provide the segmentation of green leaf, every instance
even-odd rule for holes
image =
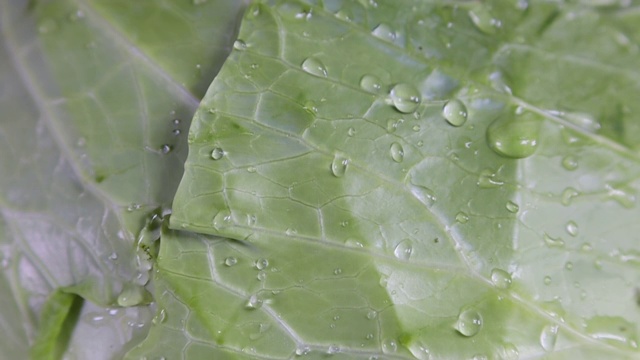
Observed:
[[[637,152],[640,86],[638,68],[639,14],[632,5],[501,1],[442,4],[418,1],[323,2],[259,1],[247,10],[235,48],[201,103],[189,133],[189,155],[174,204],[171,227],[236,239],[237,243],[184,236],[164,238],[158,264],[173,294],[166,313],[186,308],[199,325],[192,336],[208,343],[184,341],[183,358],[207,346],[272,358],[288,358],[308,347],[314,359],[333,353],[344,358],[378,356],[388,358],[632,358],[638,356],[638,216],[637,195],[640,157]],[[266,258],[279,270],[258,282],[252,260]],[[251,342],[251,334],[264,325],[277,340]],[[267,295],[258,311],[246,308],[255,294]],[[384,313],[384,321],[365,322],[369,309]],[[224,267],[225,256],[237,258],[240,266]],[[329,269],[343,269],[333,277]]]
[[[59,290],[55,290],[49,297],[45,303],[42,310],[40,327],[38,331],[38,335],[31,349],[31,358],[36,359],[60,359],[65,351],[75,323],[78,319],[79,311],[82,305],[82,299],[76,295]]]

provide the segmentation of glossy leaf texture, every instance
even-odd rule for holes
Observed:
[[[182,231],[164,236],[157,265],[167,290],[163,313],[186,321],[152,328],[156,338],[184,332],[176,357],[189,358],[205,353],[236,352],[235,357],[288,358],[407,358],[430,359],[633,358],[638,356],[638,202],[640,102],[639,61],[640,19],[636,4],[494,0],[485,2],[363,1],[257,1],[246,12],[235,48],[209,89],[196,114],[189,133],[189,155],[174,204],[171,227]],[[187,231],[233,238],[236,242],[202,238]]]
[[[201,97],[230,50],[244,1],[219,1],[203,4],[160,1],[146,4],[123,1],[8,1],[0,4],[1,29],[0,50],[0,167],[1,260],[2,268],[2,328],[7,337],[0,350],[10,358],[26,358],[25,349],[35,341],[41,349],[56,348],[56,327],[46,327],[47,320],[66,313],[55,313],[56,306],[40,320],[48,296],[57,289],[86,298],[65,352],[69,358],[118,359],[145,334],[151,319],[150,294],[142,287],[147,285],[152,259],[149,245],[160,237],[151,218],[169,207],[182,172],[182,164],[186,156],[186,131]]]

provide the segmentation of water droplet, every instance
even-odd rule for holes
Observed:
[[[313,115],[317,114],[318,113],[318,109],[316,103],[310,100],[308,101],[306,101],[303,107],[304,110]]]
[[[404,239],[397,244],[394,250],[394,253],[395,257],[401,260],[405,260],[405,261],[409,259],[411,255],[413,250],[412,243],[410,239]]]
[[[445,104],[443,108],[442,113],[447,122],[452,125],[457,127],[462,126],[466,122],[467,118],[467,110],[465,105],[460,100],[456,99],[452,99]]]
[[[342,274],[342,269],[340,268],[335,268],[333,272],[335,274],[333,275],[338,275]]]
[[[246,306],[246,308],[251,309],[256,309],[260,308],[263,304],[263,300],[261,299],[256,295],[251,295],[248,300]]]
[[[495,188],[504,185],[503,181],[496,179],[496,174],[492,170],[486,169],[481,171],[478,178],[477,185],[482,188]]]
[[[501,22],[493,17],[488,8],[481,3],[477,3],[468,13],[469,17],[477,28],[482,32],[489,34],[495,34],[500,26],[501,28]]]
[[[566,229],[567,233],[574,237],[578,235],[579,229],[577,224],[573,221],[569,221],[566,225]]]
[[[152,323],[156,325],[158,325],[166,321],[166,310],[164,309],[160,309],[156,315],[152,318]]]
[[[385,339],[382,343],[382,347],[383,353],[387,354],[394,353],[397,351],[397,344],[395,340],[391,339]]]
[[[113,261],[118,259],[118,256],[116,252],[112,252],[109,256],[108,259]]]
[[[632,190],[628,188],[627,189],[615,187],[609,184],[604,185],[608,191],[607,196],[611,199],[617,202],[621,205],[626,208],[633,208],[635,205],[636,197]]]
[[[561,203],[566,206],[570,205],[573,199],[574,198],[581,194],[575,189],[571,187],[567,187],[562,193],[561,196]]]
[[[361,242],[355,239],[350,238],[345,241],[345,245],[348,247],[355,248],[363,248],[364,246]]]
[[[213,149],[211,153],[211,158],[214,160],[220,160],[225,154],[224,150],[218,147],[217,147]]]
[[[247,45],[244,41],[240,40],[236,40],[233,45],[234,49],[242,51],[247,49]]]
[[[549,235],[546,232],[543,236],[544,241],[547,246],[552,247],[563,247],[565,243],[564,242],[561,238],[554,238]]]
[[[173,131],[172,129],[172,134],[175,136],[179,136],[181,134],[181,130],[179,129],[174,129]]]
[[[217,230],[221,230],[233,224],[233,221],[231,213],[229,210],[221,210],[223,211],[219,211],[216,215],[213,220],[213,227]]]
[[[481,329],[483,324],[481,316],[479,312],[473,309],[465,309],[460,312],[458,319],[455,325],[455,329],[464,336],[469,337],[476,335]]]
[[[163,154],[167,154],[172,151],[172,147],[169,145],[167,144],[165,144],[161,146],[160,151]]]
[[[288,236],[295,236],[297,234],[297,230],[293,228],[287,228],[285,231],[285,235]]]
[[[562,165],[565,169],[570,171],[574,170],[578,168],[578,162],[575,156],[568,155],[570,156],[565,156],[562,160]]]
[[[259,281],[263,281],[265,280],[267,275],[265,271],[259,271],[256,277],[257,280]]]
[[[372,320],[376,318],[378,314],[376,311],[372,310],[369,310],[366,315],[367,319]]]
[[[306,72],[313,75],[320,77],[327,77],[327,71],[324,65],[318,60],[314,58],[308,58],[303,61],[302,65],[302,69]]]
[[[347,134],[350,138],[351,137],[355,136],[356,132],[355,128],[351,127],[349,127],[348,131],[347,129]]]
[[[301,346],[300,345],[297,349],[296,347],[295,353],[297,356],[301,356],[309,354],[311,351],[310,347],[305,345]]]
[[[464,212],[458,212],[455,218],[456,222],[463,224],[467,223],[469,220],[469,216]]]
[[[531,113],[527,113],[516,119],[511,119],[499,118],[490,125],[487,131],[487,140],[490,147],[498,154],[505,157],[519,159],[528,157],[534,154],[538,145],[540,122],[531,115],[526,115]]]
[[[181,122],[181,120],[176,118],[176,120],[175,118],[172,122],[174,126],[179,126]]]
[[[262,270],[266,269],[269,265],[269,261],[268,260],[264,258],[261,258],[255,261],[255,266],[258,270]]]
[[[552,278],[549,276],[545,276],[543,280],[544,284],[546,285],[550,285],[552,281]]]
[[[128,205],[127,210],[129,212],[135,211],[141,209],[141,205],[139,204],[131,203],[133,204]]]
[[[511,201],[508,201],[506,205],[506,209],[510,212],[513,213],[517,213],[519,210],[519,206],[515,203]]]
[[[412,128],[413,131],[415,132],[419,132],[421,129],[420,125],[414,125]]]
[[[364,90],[371,93],[378,93],[381,89],[381,80],[377,77],[373,75],[365,75],[361,78],[360,83],[360,87]]]
[[[394,106],[397,110],[403,113],[410,113],[415,111],[418,107],[420,103],[421,99],[420,93],[418,91],[413,85],[405,83],[401,83],[394,86],[390,92],[390,96]]]
[[[572,271],[574,266],[572,262],[567,262],[565,265],[565,269],[569,271]]]
[[[410,190],[414,197],[415,197],[422,203],[428,207],[431,207],[437,200],[435,193],[430,189],[426,187],[418,185],[410,184]]]
[[[496,268],[491,271],[491,280],[494,285],[498,288],[502,289],[506,289],[510,287],[512,282],[512,279],[510,274],[504,270]]]
[[[126,285],[122,291],[119,295],[117,299],[117,305],[124,307],[129,307],[139,305],[143,303],[145,299],[145,294],[146,290],[142,286],[130,285]]]
[[[341,156],[337,155],[336,155],[333,160],[331,166],[331,170],[332,174],[336,177],[343,177],[345,174],[347,170],[349,164],[349,160]]]
[[[584,252],[590,252],[593,248],[591,244],[589,243],[585,243],[581,246],[581,250]]]
[[[389,119],[387,122],[387,130],[390,134],[391,133],[395,132],[403,121],[402,119],[397,120],[395,119]]]
[[[236,265],[238,261],[237,258],[233,257],[227,257],[226,259],[225,257],[224,264],[225,266],[230,267]]]
[[[553,350],[555,346],[559,329],[558,325],[548,325],[543,328],[539,338],[540,344],[545,351],[549,352]]]
[[[395,162],[400,163],[403,161],[404,155],[404,151],[403,147],[399,143],[395,142],[391,144],[390,149],[390,153],[391,157]]]
[[[333,344],[329,346],[326,353],[329,355],[331,355],[336,354],[340,352],[340,348],[337,345]]]
[[[346,21],[348,22],[352,20],[353,16],[348,10],[344,9],[341,9],[335,13],[335,17],[341,20]]]
[[[365,338],[368,340],[372,340],[374,337],[375,336],[371,333],[368,333]]]
[[[382,23],[378,25],[372,30],[372,35],[381,39],[387,41],[393,42],[396,38],[396,34],[394,30],[388,25],[384,23]]]

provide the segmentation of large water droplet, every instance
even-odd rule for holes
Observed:
[[[498,288],[502,289],[506,289],[510,287],[512,282],[512,279],[510,274],[504,270],[496,268],[492,270],[491,275],[491,280],[494,285]]]
[[[462,126],[466,122],[467,118],[467,111],[466,107],[460,100],[456,99],[452,99],[445,104],[442,111],[444,117],[447,121],[450,124],[457,127]]]
[[[397,110],[403,113],[409,113],[413,112],[417,109],[421,99],[420,93],[418,91],[413,85],[405,83],[401,83],[394,86],[390,92],[390,96],[394,106]]]
[[[475,335],[481,330],[483,323],[482,318],[479,312],[473,309],[466,309],[461,311],[458,317],[458,319],[455,325],[455,329],[464,336],[470,337]]]
[[[383,23],[381,23],[372,30],[372,35],[381,39],[387,41],[393,42],[396,38],[396,34],[394,30],[388,25]]]
[[[223,157],[225,153],[224,150],[219,147],[217,147],[213,149],[211,153],[211,158],[214,160],[219,160]]]
[[[391,144],[390,149],[390,153],[391,157],[395,162],[400,163],[403,161],[404,157],[404,151],[403,147],[399,143],[395,142]]]
[[[395,257],[401,260],[405,260],[405,261],[409,259],[411,255],[413,250],[412,243],[410,239],[404,239],[397,244],[394,250],[394,253]]]
[[[545,351],[549,352],[553,350],[555,346],[559,329],[558,325],[548,325],[543,328],[539,338],[540,344]]]
[[[302,64],[302,69],[306,72],[313,75],[320,77],[327,77],[327,71],[324,65],[317,59],[311,57],[304,60]]]
[[[261,258],[255,261],[255,266],[258,270],[262,270],[266,269],[269,265],[269,261],[268,260],[264,258]]]
[[[361,79],[360,84],[361,88],[366,91],[369,92],[374,93],[378,93],[381,89],[382,85],[381,84],[381,80],[377,77],[373,75],[364,75]]]
[[[347,158],[337,155],[336,155],[333,160],[331,166],[331,170],[332,174],[336,177],[343,177],[348,169],[349,161]]]
[[[519,206],[515,203],[511,201],[508,201],[506,205],[506,209],[510,212],[513,213],[517,213],[519,210]]]
[[[247,44],[242,40],[236,40],[233,45],[234,49],[241,51],[246,50],[247,48]]]
[[[226,257],[224,261],[225,266],[230,267],[236,265],[238,261],[237,258],[233,257]]]
[[[539,140],[540,121],[525,114],[516,119],[499,118],[488,127],[487,134],[488,145],[498,154],[506,157],[519,159],[529,157],[536,151]]]
[[[124,307],[129,307],[138,305],[142,304],[145,300],[146,291],[143,286],[129,285],[125,285],[125,286],[121,293],[118,295],[117,302],[118,305]]]

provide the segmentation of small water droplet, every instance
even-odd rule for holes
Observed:
[[[496,175],[491,169],[486,169],[481,171],[478,178],[477,185],[482,188],[495,188],[504,185],[503,181],[496,179]]]
[[[567,262],[565,265],[565,269],[569,271],[572,271],[574,266],[572,262]]]
[[[430,189],[426,187],[418,185],[410,184],[410,190],[414,197],[416,197],[420,202],[430,208],[437,200],[435,193]]]
[[[585,243],[581,246],[581,250],[584,252],[589,252],[593,249],[591,244],[589,243]]]
[[[381,89],[382,85],[381,84],[381,80],[377,77],[373,75],[365,75],[361,78],[360,83],[360,87],[364,90],[371,93],[378,93]]]
[[[247,44],[242,40],[236,40],[233,45],[234,49],[242,51],[247,49]]]
[[[419,132],[421,129],[420,125],[414,125],[412,128],[413,131],[415,132]]]
[[[403,161],[404,157],[404,150],[401,144],[395,142],[391,144],[390,149],[390,153],[391,157],[395,162],[400,163]]]
[[[158,325],[166,321],[166,310],[164,309],[160,309],[156,315],[152,318],[152,323],[156,325]]]
[[[335,268],[333,272],[335,274],[333,275],[338,275],[342,274],[342,269],[340,268]]]
[[[575,156],[568,155],[570,156],[565,156],[562,160],[562,165],[565,169],[570,171],[574,170],[578,168],[578,162]]]
[[[579,229],[577,224],[573,221],[569,221],[566,225],[565,230],[566,228],[567,233],[574,237],[578,235]]]
[[[355,239],[350,238],[345,241],[345,245],[348,247],[355,248],[363,248],[364,246],[361,242]]]
[[[295,353],[297,356],[301,356],[309,354],[311,351],[310,347],[305,345],[304,345],[296,348]]]
[[[378,25],[372,30],[372,35],[381,39],[387,41],[393,42],[396,38],[396,34],[394,30],[388,25],[384,23],[382,23]]]
[[[172,151],[172,147],[169,145],[167,144],[165,144],[161,146],[160,151],[163,154],[167,154]]]
[[[502,352],[502,356],[498,357],[501,359],[508,360],[515,360],[519,358],[519,351],[515,345],[511,343],[506,343],[503,345]]]
[[[227,257],[226,259],[225,257],[224,264],[225,266],[230,267],[236,265],[238,261],[237,258],[233,257]]]
[[[268,260],[264,258],[261,258],[255,261],[255,266],[258,270],[262,270],[266,269],[269,265],[269,261]]]
[[[548,325],[543,328],[539,338],[540,344],[545,351],[549,352],[553,350],[555,346],[559,329],[558,325]]]
[[[394,253],[395,257],[401,260],[405,260],[405,261],[409,259],[411,255],[413,250],[412,243],[410,239],[404,239],[397,244],[394,250]]]
[[[546,245],[550,247],[563,247],[565,243],[564,242],[561,238],[554,238],[549,235],[546,232],[543,236],[543,239]]]
[[[519,205],[511,201],[508,201],[506,205],[506,209],[510,212],[513,213],[517,213],[519,210]]]
[[[568,187],[562,192],[561,197],[561,203],[566,206],[570,205],[572,201],[575,197],[579,196],[580,194],[577,190],[571,187]]]
[[[172,129],[172,134],[175,136],[179,136],[181,134],[181,130],[179,129],[174,129],[173,131]]]
[[[387,354],[394,353],[397,351],[397,342],[393,339],[384,339],[382,343],[382,347],[383,353]]]
[[[368,333],[365,338],[368,340],[372,340],[374,337],[375,336],[371,333]]]
[[[233,224],[233,221],[231,213],[229,210],[222,210],[217,213],[213,220],[213,227],[217,230],[221,230]]]
[[[248,300],[246,306],[246,308],[251,309],[259,309],[263,304],[263,300],[261,299],[256,295],[251,295]]]
[[[398,128],[403,121],[402,119],[397,120],[395,119],[389,119],[387,122],[387,131],[390,133],[394,133]]]
[[[467,119],[467,110],[465,105],[460,100],[456,99],[452,99],[445,104],[443,108],[442,113],[447,122],[452,125],[458,127],[464,125]]]
[[[367,319],[372,320],[376,318],[378,314],[376,311],[372,310],[369,310],[366,315]]]
[[[528,157],[534,154],[538,146],[540,122],[531,115],[525,118],[528,113],[519,118],[511,119],[499,118],[490,125],[487,131],[487,141],[490,148],[500,155],[505,157],[519,159]]]
[[[390,92],[390,96],[394,106],[397,110],[403,113],[410,113],[415,111],[418,107],[420,103],[421,99],[420,93],[418,91],[413,85],[405,83],[401,83],[394,86]]]
[[[331,170],[332,174],[336,177],[343,177],[345,174],[347,170],[349,164],[349,160],[348,159],[338,155],[336,155],[333,160],[331,166]]]
[[[329,355],[331,355],[336,354],[340,352],[340,348],[337,345],[333,344],[329,346],[326,353]]]
[[[552,281],[552,278],[549,276],[545,276],[543,279],[544,284],[546,285],[550,285]]]
[[[482,32],[486,33],[491,35],[496,33],[498,28],[501,27],[501,22],[493,17],[488,8],[481,3],[477,3],[468,13],[469,17],[477,28]]]
[[[341,9],[335,13],[335,17],[341,20],[349,22],[350,21],[353,19],[353,15],[346,9]]]
[[[303,107],[304,110],[313,115],[317,114],[318,112],[318,108],[314,101],[308,100],[310,101],[306,101]]]
[[[494,285],[498,288],[502,289],[506,289],[510,287],[512,282],[512,279],[510,274],[504,270],[496,268],[491,271],[491,280]]]
[[[256,277],[257,280],[259,281],[263,281],[265,280],[267,275],[265,271],[259,271]]]
[[[347,134],[350,138],[351,137],[355,136],[356,132],[355,128],[351,127],[349,127],[348,131],[347,129]]]
[[[145,298],[145,294],[146,290],[142,286],[130,285],[125,285],[125,286],[121,293],[118,295],[117,302],[118,305],[124,307],[129,307],[138,305],[144,302]]]
[[[285,235],[288,236],[293,236],[297,235],[297,230],[293,228],[287,228],[285,231]]]
[[[176,120],[175,118],[172,122],[174,126],[179,126],[181,122],[181,120],[176,118]]]
[[[211,158],[214,160],[220,160],[225,154],[224,150],[218,147],[217,147],[213,149],[211,153]]]
[[[324,65],[317,59],[311,57],[304,60],[301,66],[304,71],[310,74],[320,77],[327,77],[327,71]]]
[[[469,220],[469,216],[464,212],[458,212],[455,218],[456,222],[463,224],[467,223]]]
[[[482,318],[479,312],[473,309],[465,309],[460,312],[457,321],[455,325],[455,329],[462,335],[468,337],[476,335],[482,328],[483,322]]]

